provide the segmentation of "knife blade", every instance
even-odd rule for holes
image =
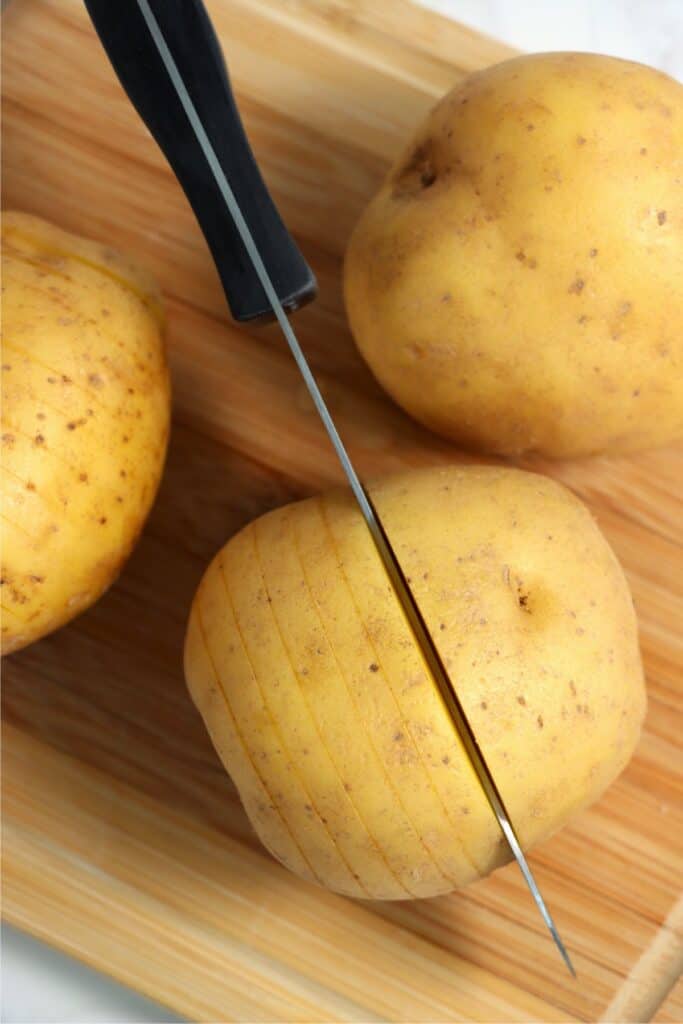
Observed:
[[[279,325],[338,458],[407,622],[491,808],[503,836],[520,869],[540,913],[570,973],[576,976],[571,960],[541,893],[527,860],[501,794],[442,659],[371,499],[354,467],[287,315],[283,304],[244,214],[217,154],[149,0],[134,0],[137,6],[199,148],[271,309]],[[98,16],[96,0],[86,0],[86,5],[115,70],[130,93],[110,46],[105,21]],[[304,297],[288,303],[288,308],[294,308],[311,295],[310,280],[299,291]],[[210,31],[210,21],[199,0],[192,0],[192,7],[200,7]]]

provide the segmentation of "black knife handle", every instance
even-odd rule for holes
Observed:
[[[90,17],[123,87],[170,163],[193,209],[213,255],[233,317],[239,321],[272,318],[272,310],[170,78],[137,0],[84,0]],[[290,312],[314,298],[316,291],[316,280],[283,223],[260,174],[237,109],[219,43],[202,0],[147,0],[225,175],[235,195],[282,305]]]

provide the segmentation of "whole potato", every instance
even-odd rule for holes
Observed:
[[[2,227],[3,256],[2,555],[2,652],[12,652],[52,631],[92,604],[116,577],[145,521],[161,476],[169,430],[169,380],[162,341],[163,317],[157,288],[143,272],[105,246],[76,237],[31,215],[5,212]]]
[[[469,446],[505,454],[536,451],[555,457],[639,449],[669,441],[683,435],[683,87],[663,74],[635,63],[589,54],[559,53],[520,57],[469,76],[436,106],[361,218],[349,243],[345,271],[346,305],[357,344],[380,383],[413,416],[436,431]]]
[[[185,668],[189,688],[259,837],[280,861],[300,875],[355,897],[391,899],[434,896],[483,876],[508,858],[498,826],[411,634],[358,508],[348,493],[334,493],[285,507],[260,518],[231,539],[208,568],[194,600],[186,641]],[[576,811],[595,800],[627,763],[638,738],[646,703],[633,606],[622,571],[584,505],[550,479],[510,469],[469,467],[414,471],[379,482],[369,489],[526,848],[554,832]]]

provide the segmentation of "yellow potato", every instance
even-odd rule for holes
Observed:
[[[349,243],[345,269],[346,305],[357,344],[380,383],[410,414],[439,433],[476,448],[510,454],[531,450],[559,457],[638,449],[667,442],[683,434],[683,87],[665,75],[638,64],[595,55],[563,53],[519,57],[469,76],[435,107],[362,216]]]
[[[333,493],[282,508],[255,521],[230,540],[208,568],[194,599],[186,641],[185,668],[189,689],[260,838],[279,860],[300,875],[352,896],[385,899],[434,896],[481,877],[508,858],[498,827],[406,623],[358,509],[348,493]],[[638,739],[646,702],[633,605],[621,569],[585,507],[554,481],[516,470],[472,467],[414,471],[375,483],[371,493],[526,847],[552,834],[575,812],[597,798],[628,761]]]
[[[103,245],[76,237],[31,215],[5,212],[2,225],[3,261],[2,551],[2,652],[12,652],[56,629],[93,603],[116,577],[137,538],[155,496],[163,465],[169,429],[169,381],[163,346],[163,315],[155,283],[127,260]]]

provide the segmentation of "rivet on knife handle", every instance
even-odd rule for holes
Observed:
[[[506,841],[520,868],[543,918],[571,974],[575,976],[574,968],[528,864],[500,793],[403,572],[380,520],[352,464],[287,316],[277,289],[264,263],[258,241],[251,229],[210,139],[173,53],[148,0],[134,0],[156,49],[200,150],[195,156],[204,161],[238,233],[264,294],[278,321],[343,468],[404,614],[461,740]],[[106,34],[108,27],[102,20],[95,24],[110,57],[111,51]],[[203,54],[194,53],[193,78],[201,75]],[[98,0],[86,0],[89,10],[100,5]],[[183,63],[186,68],[191,56],[183,50]],[[150,77],[158,73],[157,68],[149,66],[147,73]],[[198,0],[187,0],[193,8],[201,6]],[[117,58],[121,57],[121,39],[118,39]],[[174,39],[182,47],[182,34]],[[125,64],[135,58],[132,51]],[[144,119],[144,110],[138,107]]]

